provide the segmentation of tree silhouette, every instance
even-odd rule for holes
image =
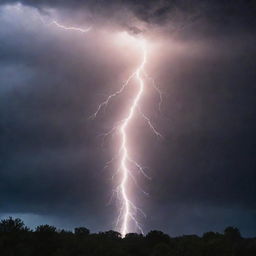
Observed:
[[[151,246],[154,246],[159,243],[164,243],[169,244],[170,240],[170,237],[166,234],[165,234],[161,231],[153,230],[155,231],[151,231],[146,235],[146,239]]]
[[[74,229],[74,232],[76,236],[81,237],[88,236],[90,234],[90,230],[84,227],[78,227]]]
[[[18,218],[14,219],[11,217],[9,217],[9,218],[5,220],[1,220],[0,225],[0,232],[14,232],[23,231],[27,231],[29,230],[26,226],[25,228],[24,222],[20,219]]]
[[[227,227],[223,234],[212,232],[207,232],[201,237],[194,235],[188,235],[172,238],[160,231],[156,230],[151,231],[145,236],[141,234],[131,233],[122,238],[120,233],[112,230],[98,233],[90,233],[89,229],[82,227],[75,228],[74,232],[62,230],[57,230],[56,227],[48,225],[39,225],[35,230],[31,230],[26,227],[22,220],[10,218],[0,221],[0,255],[3,256],[95,256],[256,256],[256,238],[243,238],[237,228],[233,227]]]
[[[237,240],[241,238],[241,235],[239,229],[234,227],[227,227],[224,231],[224,233],[225,237],[231,240]]]

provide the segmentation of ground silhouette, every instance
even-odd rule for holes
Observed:
[[[90,233],[89,229],[82,227],[75,228],[74,232],[62,230],[58,230],[54,227],[49,225],[40,225],[34,231],[25,226],[22,220],[10,218],[0,221],[0,255],[3,256],[90,256],[256,256],[256,238],[243,238],[237,228],[231,227],[227,227],[223,233],[207,232],[201,237],[194,235],[185,235],[178,237],[172,237],[160,231],[155,230],[150,232],[144,236],[140,234],[132,233],[127,234],[125,238],[121,238],[121,234],[112,230],[104,232],[94,233]]]

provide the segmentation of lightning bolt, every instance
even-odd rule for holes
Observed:
[[[137,212],[139,212],[144,216],[146,216],[144,212],[133,203],[128,193],[129,183],[129,177],[138,185],[132,171],[131,165],[133,166],[146,177],[150,179],[146,174],[143,167],[130,157],[130,151],[128,146],[130,137],[129,138],[128,128],[132,123],[136,112],[139,113],[149,126],[156,136],[162,137],[162,136],[153,125],[148,117],[144,114],[142,112],[139,106],[145,90],[145,78],[152,80],[154,89],[159,93],[160,100],[162,100],[162,95],[158,87],[155,86],[155,82],[145,73],[145,66],[147,63],[147,59],[148,53],[146,40],[136,38],[136,43],[138,43],[142,57],[139,65],[126,81],[123,84],[119,90],[108,96],[106,100],[101,103],[94,114],[89,118],[96,118],[100,111],[107,106],[112,99],[122,93],[126,87],[130,84],[131,80],[136,80],[136,92],[125,118],[122,120],[108,132],[103,135],[107,135],[117,132],[121,138],[121,142],[118,155],[120,160],[118,170],[121,174],[121,179],[120,183],[115,191],[118,195],[121,202],[120,210],[116,225],[117,227],[121,222],[120,231],[123,238],[131,230],[130,225],[132,221],[141,233],[144,233],[142,228],[136,217]],[[148,193],[142,191],[146,194]]]
[[[124,201],[123,204],[124,209],[122,226],[121,227],[121,233],[123,237],[126,234],[128,229],[128,223],[129,219],[134,217],[131,212],[131,209],[133,206],[127,194],[128,176],[130,172],[128,165],[128,162],[130,158],[129,153],[127,142],[128,138],[127,129],[132,120],[136,108],[141,99],[144,89],[144,81],[141,76],[141,71],[143,70],[147,60],[146,50],[144,41],[141,42],[141,47],[143,55],[142,61],[140,65],[137,69],[134,75],[135,75],[138,82],[138,90],[136,95],[133,101],[128,114],[119,129],[121,135],[122,141],[120,150],[121,154],[121,163],[122,179],[120,186],[122,197]],[[137,221],[136,224],[138,226]]]
[[[59,28],[66,30],[71,30],[83,33],[86,33],[90,31],[92,27],[89,27],[85,29],[83,28],[71,26],[65,26],[61,24],[55,20],[53,20],[51,24],[53,24],[57,26]]]
[[[153,125],[150,120],[141,110],[139,106],[143,95],[145,91],[145,78],[151,81],[153,87],[160,96],[159,109],[162,99],[162,95],[154,80],[146,74],[145,67],[147,60],[148,53],[146,40],[142,39],[134,38],[140,49],[142,58],[140,64],[130,76],[123,84],[120,89],[107,97],[107,99],[100,104],[95,113],[89,117],[92,119],[96,118],[100,111],[108,105],[113,98],[121,94],[130,83],[132,80],[136,80],[136,93],[133,99],[125,118],[116,125],[108,132],[103,135],[106,136],[117,131],[121,139],[121,143],[119,149],[118,158],[120,159],[119,166],[117,171],[121,173],[121,181],[115,191],[118,195],[121,202],[121,206],[117,220],[116,227],[120,226],[119,230],[123,238],[131,230],[130,225],[133,222],[139,231],[144,234],[143,230],[140,223],[136,218],[138,212],[146,217],[144,212],[134,204],[128,193],[129,183],[129,177],[138,185],[132,171],[131,165],[147,178],[150,179],[145,172],[143,167],[130,156],[130,151],[128,146],[130,137],[129,138],[128,128],[132,123],[136,112],[138,112],[145,121],[156,136],[161,137],[162,136]],[[50,24],[54,25],[59,29],[75,31],[82,33],[88,33],[93,27],[84,28],[71,26],[66,26],[54,20]],[[107,163],[106,167],[116,158],[114,158]],[[45,22],[41,17],[41,21],[45,24]],[[148,194],[142,190],[146,195]]]
[[[36,13],[35,16],[38,17],[41,22],[45,25],[54,25],[58,28],[64,30],[74,31],[82,33],[86,33],[90,31],[91,31],[92,27],[93,26],[90,26],[86,28],[77,27],[73,26],[67,26],[60,23],[56,20],[53,20],[49,22],[46,22],[45,18],[39,13]]]

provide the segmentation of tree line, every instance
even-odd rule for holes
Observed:
[[[227,227],[223,233],[209,232],[205,233],[201,236],[193,235],[185,235],[177,237],[172,237],[160,231],[156,230],[151,231],[146,235],[131,233],[122,238],[120,233],[112,230],[104,232],[94,233],[90,233],[90,230],[84,227],[76,227],[73,232],[64,230],[57,230],[56,227],[48,225],[41,225],[32,230],[25,226],[23,221],[19,218],[14,219],[10,217],[0,221],[0,255],[3,256],[96,256],[256,256],[256,238],[243,238],[237,228],[233,227]]]

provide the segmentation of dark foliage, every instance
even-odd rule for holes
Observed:
[[[106,232],[101,232],[97,234],[91,234],[87,228],[81,227],[75,228],[74,232],[62,230],[57,230],[54,226],[44,225],[39,226],[33,231],[26,227],[21,219],[13,219],[11,218],[0,221],[0,256],[85,256],[166,256],[256,256],[256,238],[242,238],[238,229],[233,227],[228,227],[224,230],[224,234],[212,232],[207,232],[201,237],[194,235],[189,235],[173,238],[160,231],[151,231],[145,236],[134,233],[127,234],[123,239],[119,233],[111,230]]]

